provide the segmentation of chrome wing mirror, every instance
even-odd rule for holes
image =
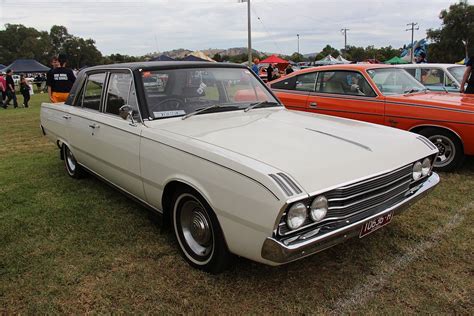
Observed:
[[[119,108],[119,114],[121,118],[125,120],[130,119],[132,124],[135,124],[133,117],[134,112],[133,108],[129,105],[124,105]]]

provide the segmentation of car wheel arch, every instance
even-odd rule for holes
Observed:
[[[420,131],[427,128],[432,128],[446,131],[446,132],[450,133],[458,139],[461,143],[463,151],[464,153],[464,148],[465,148],[463,140],[457,132],[452,129],[445,126],[441,126],[433,124],[425,124],[423,125],[418,125],[413,127],[409,129],[409,131],[418,134],[420,134]]]

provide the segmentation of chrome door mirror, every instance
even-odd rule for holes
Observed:
[[[124,105],[119,108],[119,114],[122,119],[127,120],[129,117],[133,122],[133,109],[131,106],[127,105]]]

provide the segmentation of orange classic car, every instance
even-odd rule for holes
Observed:
[[[337,116],[380,124],[411,131],[427,137],[440,150],[435,165],[437,169],[443,171],[450,171],[460,165],[464,159],[465,155],[474,155],[474,97],[466,94],[455,94],[443,92],[430,92],[404,70],[390,66],[365,64],[352,64],[325,66],[298,71],[268,84],[288,109],[299,110]]]

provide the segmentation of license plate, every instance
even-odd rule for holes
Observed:
[[[366,222],[362,227],[359,236],[361,238],[377,230],[391,222],[393,215],[393,210],[392,212],[385,214],[373,219]]]

